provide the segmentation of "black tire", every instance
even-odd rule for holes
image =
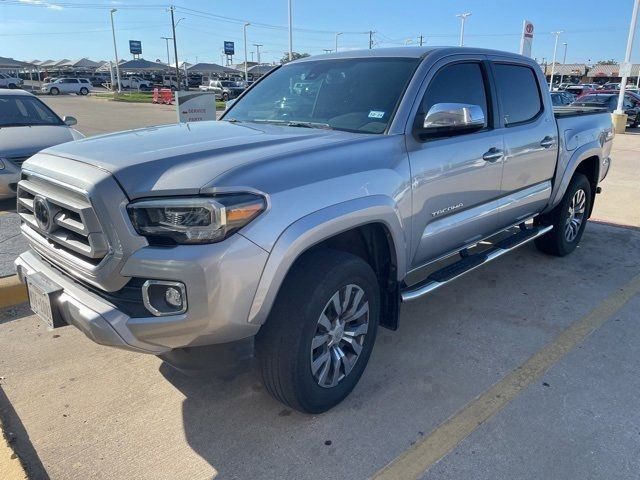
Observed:
[[[257,365],[267,389],[273,397],[292,408],[305,413],[318,413],[325,412],[339,403],[352,391],[365,369],[375,341],[380,311],[380,288],[375,274],[369,265],[358,256],[331,249],[307,253],[294,265],[284,281],[270,315],[256,337],[256,351]],[[334,386],[322,386],[312,372],[312,357],[316,358],[315,362],[324,365],[319,357],[327,358],[326,380],[334,377],[328,373],[335,371],[331,346],[324,344],[312,350],[312,340],[318,337],[317,331],[322,328],[319,323],[320,317],[332,308],[330,301],[336,292],[341,292],[346,289],[339,297],[341,304],[347,291],[351,294],[354,284],[363,292],[362,300],[356,302],[357,295],[347,295],[354,300],[347,304],[347,312],[360,311],[366,300],[369,305],[366,334],[361,334],[361,352],[353,358],[355,350],[343,343],[336,344],[353,360],[337,364],[340,378]],[[347,362],[353,367],[346,375],[341,376]],[[326,338],[332,338],[332,334],[326,334]],[[356,317],[364,320],[364,315]]]
[[[222,98],[224,102],[225,100],[225,102],[229,100],[229,94],[225,92],[224,94],[223,92]]]
[[[591,191],[591,184],[585,175],[580,173],[576,173],[570,182],[563,198],[559,205],[557,206],[549,213],[540,217],[535,223],[545,225],[554,225],[551,231],[535,240],[536,247],[541,251],[548,254],[558,256],[564,256],[574,251],[581,239],[587,222],[587,218],[591,210],[591,204],[592,200]],[[571,229],[572,233],[567,233],[568,225],[572,218],[572,202],[581,189],[584,194],[584,203],[581,221],[578,227]]]
[[[52,87],[49,92],[51,96],[52,95],[59,95],[60,92],[58,88],[56,87]]]
[[[86,87],[82,87],[79,92],[80,94],[80,95],[84,96],[88,95],[89,91]]]
[[[17,89],[17,85],[14,83],[10,83],[8,86],[9,89]]]

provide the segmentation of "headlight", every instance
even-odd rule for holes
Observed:
[[[254,194],[242,193],[238,194],[219,195],[214,197],[169,198],[148,200],[131,203],[127,208],[134,227],[139,234],[148,237],[152,244],[198,244],[219,242],[246,225],[266,209],[266,201],[264,197]]]
[[[0,157],[0,170],[3,170],[5,167],[5,159]]]

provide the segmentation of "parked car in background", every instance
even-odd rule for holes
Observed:
[[[0,73],[0,88],[9,88],[13,89],[18,88],[22,86],[24,82],[21,78],[12,76],[8,74]]]
[[[584,107],[598,107],[605,108],[610,112],[616,111],[619,94],[614,93],[590,93],[592,94],[585,95],[576,100],[571,106]],[[627,115],[627,126],[636,127],[640,124],[640,103],[634,98],[627,94],[626,93],[623,103],[623,110]]]
[[[617,82],[608,82],[601,86],[600,89],[605,90],[620,90],[620,86],[621,84]]]
[[[199,87],[203,82],[203,76],[199,74],[189,74],[188,77],[188,86],[191,88],[199,88]]]
[[[150,80],[146,80],[140,77],[136,76],[128,76],[120,79],[121,88],[127,90],[134,90],[149,91],[153,89],[153,84]]]
[[[4,199],[14,197],[16,193],[16,185],[19,181],[22,162],[44,148],[85,137],[80,133],[71,127],[77,123],[75,118],[68,116],[61,119],[35,95],[22,90],[0,91],[0,199]]]
[[[212,91],[215,93],[216,97],[225,101],[236,98],[246,89],[244,82],[238,81],[211,79],[199,87],[200,90],[207,91]]]
[[[44,83],[41,87],[41,92],[50,94],[51,95],[58,95],[62,93],[74,93],[78,95],[87,95],[93,86],[88,78],[76,78],[64,77],[58,79],[51,83]]]
[[[587,91],[595,90],[596,88],[596,84],[578,84],[576,85],[571,85],[566,88],[565,91],[574,94],[574,95],[578,96]]]
[[[20,226],[31,247],[15,261],[19,278],[28,285],[32,306],[49,327],[73,325],[97,343],[157,355],[181,368],[201,345],[230,353],[255,348],[255,362],[269,393],[292,408],[309,413],[325,412],[348,396],[366,368],[379,325],[394,330],[399,326],[400,304],[422,297],[532,240],[547,255],[566,256],[578,247],[600,184],[609,171],[613,132],[610,114],[565,107],[553,108],[542,70],[533,59],[515,54],[474,48],[426,47],[353,51],[300,59],[271,71],[227,109],[220,120],[171,125],[97,137],[49,149],[27,160],[18,187]],[[64,216],[78,210],[76,223],[48,226],[45,206],[54,203]],[[487,292],[498,303],[502,292],[489,288]],[[370,372],[383,384],[387,372]],[[301,81],[314,83],[313,87],[293,89]],[[542,265],[529,275],[545,274]],[[424,272],[422,281],[409,273]]]
[[[614,94],[618,97],[620,92],[615,90],[590,90],[585,92],[574,100],[578,101],[587,95],[594,94]],[[625,88],[625,95],[632,103],[636,104],[640,104],[640,94],[636,91],[627,91]]]
[[[562,91],[551,92],[552,105],[557,106],[561,106],[570,105],[574,101],[576,97],[572,94]]]
[[[574,85],[574,83],[568,82],[563,82],[558,85],[558,90],[564,90],[568,87]]]
[[[180,77],[180,86],[179,88],[177,77],[174,75],[162,75],[162,88],[170,88],[171,90],[184,89],[188,89],[188,84],[183,76]]]
[[[93,77],[89,77],[89,81],[90,81],[93,87],[100,87],[104,86],[104,84],[110,81],[110,78],[106,76],[95,76]]]

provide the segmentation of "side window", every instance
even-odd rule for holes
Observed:
[[[521,123],[529,121],[535,118],[542,109],[542,100],[536,75],[532,69],[526,66],[506,64],[494,64],[495,78],[498,95],[498,98],[501,104],[505,123],[507,126]]]
[[[423,110],[426,114],[432,106],[438,103],[459,103],[477,105],[481,107],[484,113],[486,127],[489,117],[488,104],[484,79],[480,63],[460,63],[447,66],[438,71],[429,84],[423,100]]]

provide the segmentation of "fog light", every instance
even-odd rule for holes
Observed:
[[[143,284],[142,291],[143,301],[146,308],[155,316],[161,316],[174,315],[184,313],[187,309],[186,289],[183,283],[179,282],[154,280],[148,280]]]

